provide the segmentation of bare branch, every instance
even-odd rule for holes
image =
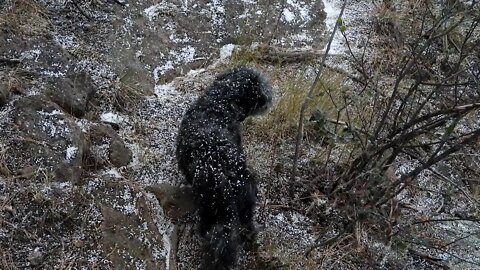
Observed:
[[[303,129],[304,123],[305,111],[309,103],[312,99],[313,94],[314,90],[317,86],[322,72],[334,37],[338,27],[338,22],[336,22],[330,37],[324,54],[320,63],[318,73],[317,71],[316,77],[301,107],[300,112],[299,118],[296,138],[295,145],[295,151],[292,171],[291,180],[294,181],[297,173],[298,161],[299,156],[300,152],[301,144],[303,137]],[[340,13],[337,18],[337,21],[342,18],[346,5],[348,1],[344,0],[341,8]]]

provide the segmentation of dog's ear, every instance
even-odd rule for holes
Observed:
[[[244,68],[239,72],[242,78],[243,85],[241,91],[238,92],[242,94],[239,98],[240,102],[240,106],[244,108],[247,116],[255,115],[260,114],[264,112],[271,106],[272,100],[272,90],[271,86],[269,82],[263,74],[259,71],[255,69],[248,68]]]

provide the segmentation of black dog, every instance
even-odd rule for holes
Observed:
[[[272,103],[271,86],[258,70],[247,68],[237,68],[218,76],[203,96],[199,97],[197,101],[188,109],[181,123],[177,140],[177,149],[176,153],[180,170],[185,176],[187,181],[193,185],[200,211],[200,233],[205,238],[206,253],[202,265],[202,269],[229,269],[235,265],[238,247],[245,238],[252,239],[256,233],[253,223],[253,212],[256,200],[257,187],[254,174],[248,169],[241,141],[240,124],[246,117],[264,112]]]

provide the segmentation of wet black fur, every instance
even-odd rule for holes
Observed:
[[[206,250],[202,265],[202,269],[229,269],[235,265],[238,247],[244,239],[253,238],[255,231],[253,223],[253,212],[256,200],[257,190],[255,176],[248,168],[242,146],[240,124],[246,117],[264,112],[271,104],[271,88],[269,84],[259,71],[249,68],[238,68],[229,71],[217,77],[213,83],[207,90],[187,111],[182,121],[177,138],[177,158],[180,171],[185,175],[187,181],[193,185],[200,211],[200,233],[204,237]]]

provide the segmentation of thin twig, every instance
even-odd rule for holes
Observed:
[[[440,154],[432,156],[425,162],[420,166],[419,166],[407,174],[404,175],[393,183],[391,185],[392,188],[396,188],[402,184],[404,184],[400,189],[395,192],[390,193],[386,193],[387,198],[385,198],[381,201],[376,204],[377,207],[385,203],[389,200],[394,197],[406,187],[405,182],[409,179],[415,178],[417,176],[424,170],[429,168],[435,164],[441,161],[447,157],[463,148],[463,146],[468,144],[473,141],[476,141],[480,136],[480,129],[478,129],[470,136],[466,138],[457,144],[454,145]]]
[[[438,247],[430,244],[418,242],[416,241],[405,240],[405,242],[417,245],[422,246],[440,251],[449,255],[463,262],[477,266],[480,266],[480,262],[478,262],[463,258],[458,255],[454,254],[454,253],[447,250],[442,247]]]
[[[419,251],[412,248],[408,248],[408,251],[414,255],[418,256],[424,259],[433,264],[438,266],[443,269],[450,269],[450,267],[448,265],[441,263],[442,259],[431,256],[425,253]]]
[[[443,248],[445,248],[451,245],[459,242],[465,239],[469,238],[473,236],[480,235],[480,231],[478,230],[461,237],[460,237],[447,243],[443,245]]]
[[[92,19],[92,17],[87,14],[79,5],[76,0],[73,0],[72,3],[77,10],[85,17],[87,18],[87,20],[91,21]]]
[[[440,177],[440,179],[452,185],[463,193],[463,194],[470,202],[480,206],[480,202],[476,199],[470,195],[469,195],[467,191],[466,191],[461,187],[457,184],[436,170],[432,168],[428,169],[433,172],[436,175]]]
[[[21,63],[21,59],[11,58],[0,58],[0,62],[1,64],[10,65],[17,65]]]
[[[446,222],[465,221],[480,223],[480,219],[474,218],[470,218],[466,217],[468,218],[448,218],[434,219],[430,219],[413,222],[412,225],[423,224],[427,223]]]
[[[338,26],[338,23],[336,22],[328,42],[325,53],[322,58],[319,68],[314,81],[310,88],[308,93],[302,104],[299,117],[298,126],[295,144],[295,151],[291,178],[292,182],[294,181],[297,173],[298,161],[301,146],[301,142],[303,138],[303,130],[305,114],[306,109],[309,103],[312,99],[313,93],[320,79],[321,74],[325,65],[326,60]],[[342,18],[346,5],[348,1],[344,0],[337,20]]]
[[[320,237],[315,240],[315,244],[314,244],[307,248],[305,255],[307,258],[311,253],[311,252],[317,248],[327,246],[337,241],[340,237],[345,235],[346,230],[343,230],[343,231],[332,237],[326,240],[319,243],[317,243],[320,239]],[[344,239],[343,237],[342,240],[342,241],[347,237],[351,237],[351,235],[347,234]]]

